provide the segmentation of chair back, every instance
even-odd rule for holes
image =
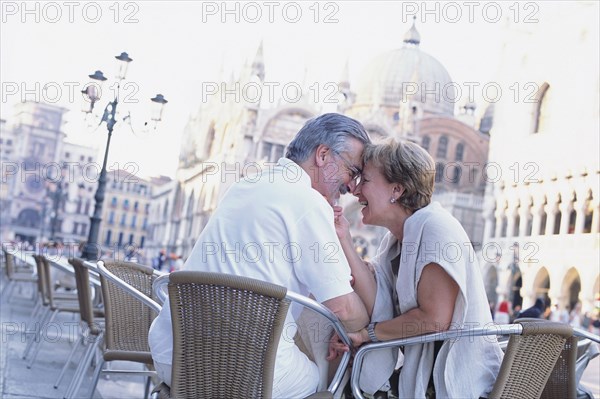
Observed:
[[[68,261],[73,267],[75,275],[75,279],[77,287],[77,293],[80,311],[81,320],[88,326],[90,334],[97,335],[102,331],[95,322],[94,315],[94,307],[92,303],[92,294],[88,268],[83,264],[84,260],[77,258],[70,258]]]
[[[521,324],[523,328],[522,335],[511,335],[502,364],[492,391],[488,398],[504,398],[508,397],[531,398],[540,398],[568,339],[574,335],[571,327],[565,324],[543,321],[516,320],[515,322]]]
[[[578,348],[578,337],[573,336],[567,339],[542,393],[541,398],[548,399],[556,398],[573,399],[577,398],[577,390],[576,367]]]
[[[286,288],[273,284],[239,276],[195,271],[177,271],[170,274],[168,288],[173,330],[173,353],[171,397],[230,397],[247,398],[270,397],[272,392],[274,365],[277,348],[290,302],[286,297]]]
[[[45,306],[49,304],[48,292],[47,292],[46,271],[43,261],[43,255],[33,255],[36,265],[37,277],[37,283],[38,291],[42,299],[42,304]]]
[[[55,281],[52,277],[52,271],[50,263],[46,257],[42,255],[37,255],[36,260],[36,266],[40,262],[41,268],[41,274],[39,274],[39,279],[42,279],[41,284],[43,287],[42,293],[46,300],[50,307],[50,309],[54,310],[58,308],[59,304],[55,300],[55,286],[54,288]],[[40,273],[40,269],[38,267],[38,273]]]
[[[9,253],[8,251],[4,250],[5,259],[6,265],[6,274],[9,280],[10,281],[15,272],[15,266],[14,255]]]
[[[148,342],[148,333],[155,314],[150,308],[129,294],[122,288],[118,286],[100,273],[100,278],[104,304],[105,318],[105,341],[106,349],[104,353],[105,360],[132,360],[139,356],[139,362],[152,364]],[[132,262],[108,261],[103,264],[110,272],[144,295],[151,297],[152,293],[153,273],[153,268]]]

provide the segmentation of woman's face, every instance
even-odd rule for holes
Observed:
[[[370,162],[365,164],[360,182],[355,189],[353,193],[358,199],[359,203],[363,205],[362,212],[362,220],[364,224],[381,226],[386,227],[391,221],[391,212],[397,209],[399,205],[391,202],[392,197],[397,200],[401,194],[398,190],[398,184],[388,182],[380,171]]]

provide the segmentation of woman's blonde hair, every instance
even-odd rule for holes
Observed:
[[[434,188],[435,170],[435,162],[425,149],[414,143],[406,141],[398,141],[391,139],[380,144],[366,144],[362,158],[365,163],[371,163],[380,170],[389,183],[398,183],[406,189],[397,202],[413,212],[424,207],[430,203]]]

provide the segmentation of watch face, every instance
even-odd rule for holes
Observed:
[[[43,183],[42,179],[38,176],[31,176],[31,175],[27,177],[26,182],[26,186],[29,192],[34,193],[38,193],[42,191],[43,189]]]

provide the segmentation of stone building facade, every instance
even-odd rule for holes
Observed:
[[[569,7],[569,14],[579,23],[571,29],[556,29],[564,20],[564,7],[549,8],[537,25],[512,25],[505,45],[499,82],[507,87],[517,82],[523,87],[527,84],[536,90],[516,101],[512,98],[503,98],[496,104],[494,125],[491,132],[490,159],[498,169],[498,177],[488,186],[486,199],[483,262],[488,296],[493,303],[508,299],[513,305],[531,306],[537,298],[545,298],[562,310],[570,310],[580,301],[584,312],[600,307],[599,208],[599,77],[597,20],[597,4],[574,2]]]

